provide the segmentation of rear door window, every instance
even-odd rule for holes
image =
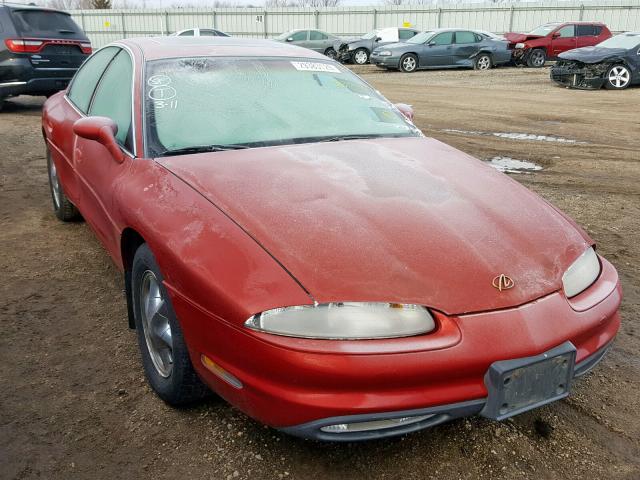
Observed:
[[[67,96],[80,111],[87,113],[92,95],[100,78],[103,74],[107,66],[120,50],[118,47],[105,47],[89,57],[76,74],[69,89]]]
[[[113,120],[118,127],[116,138],[120,144],[132,151],[131,146],[132,142],[130,133],[132,120],[131,116],[132,108],[132,73],[133,69],[130,55],[122,49],[108,66],[98,85],[90,107],[90,115],[107,117]]]
[[[400,30],[399,33],[399,39],[402,40],[406,40],[411,38],[415,36],[416,34],[416,32],[412,30]]]
[[[577,25],[577,36],[594,36],[595,34],[595,27],[592,25]]]
[[[328,38],[329,37],[325,34],[319,31],[312,31],[314,30],[310,31],[310,40],[327,40]]]
[[[455,43],[458,44],[465,44],[476,43],[477,41],[476,35],[472,32],[468,31],[457,31],[455,37]]]
[[[54,38],[76,38],[80,36],[84,38],[83,32],[68,14],[55,11],[31,9],[27,10],[13,10],[12,15],[14,22],[16,28],[21,35],[30,37],[43,38],[53,37]]]
[[[194,36],[194,30],[187,30],[182,32],[177,36]]]

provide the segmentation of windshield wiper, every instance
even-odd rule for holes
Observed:
[[[245,149],[250,148],[249,146],[237,144],[238,145],[213,144],[208,145],[203,145],[191,146],[175,149],[169,150],[165,150],[159,153],[159,156],[167,156],[189,154],[224,151]]]
[[[332,142],[348,140],[356,140],[376,138],[383,136],[379,134],[363,134],[359,135],[344,135],[328,137],[318,137],[317,142]]]

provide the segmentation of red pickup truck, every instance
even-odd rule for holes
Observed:
[[[530,67],[538,68],[544,66],[546,60],[555,58],[562,52],[580,47],[593,46],[611,37],[612,34],[605,24],[597,22],[558,22],[541,25],[529,33],[507,33],[503,36],[509,41],[509,47],[512,51],[512,57],[516,64],[525,64]]]

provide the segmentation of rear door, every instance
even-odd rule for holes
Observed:
[[[9,9],[12,21],[19,36],[18,40],[25,42],[26,51],[23,55],[28,57],[35,70],[45,73],[47,77],[70,77],[72,72],[78,68],[91,52],[90,42],[84,33],[67,13],[50,10],[43,10],[31,8],[27,9]]]
[[[571,24],[561,27],[552,34],[551,50],[551,54],[554,58],[560,53],[568,50],[575,49],[577,45],[576,29],[576,25]]]
[[[330,45],[329,39],[328,35],[323,32],[316,30],[309,30],[309,40],[307,43],[306,47],[320,53],[324,53],[324,52]]]
[[[602,28],[591,24],[585,25],[577,25],[576,28],[577,44],[577,48],[588,46],[593,46],[599,43],[599,36],[601,32]]]
[[[291,41],[289,43],[299,46],[304,47],[306,47],[308,43],[309,30],[302,30],[300,31],[295,32],[287,38],[291,38]]]
[[[438,33],[434,38],[427,42],[427,45],[421,50],[420,59],[420,66],[428,66],[432,67],[439,66],[451,65],[453,61],[453,50],[454,32],[452,31]]]
[[[454,44],[452,48],[452,65],[458,65],[469,66],[470,58],[478,52],[481,39],[481,37],[473,32],[469,31],[456,31],[455,34]]]

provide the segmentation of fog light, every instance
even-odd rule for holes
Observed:
[[[218,377],[227,383],[240,390],[243,386],[242,382],[236,377],[227,371],[215,362],[205,355],[203,353],[201,356],[201,361],[205,368]]]
[[[429,414],[425,415],[405,417],[359,422],[339,424],[325,426],[320,428],[321,431],[328,433],[348,433],[372,431],[393,428],[417,423],[435,416],[435,414]]]

